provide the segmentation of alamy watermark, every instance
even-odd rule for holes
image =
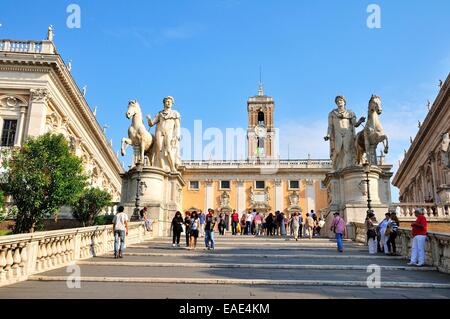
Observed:
[[[380,266],[375,264],[370,264],[372,265],[367,266],[367,270],[366,272],[371,274],[367,277],[366,283],[368,288],[371,289],[377,288],[381,288],[381,268]]]
[[[371,29],[380,29],[381,27],[381,8],[379,5],[375,4],[368,4],[366,12],[370,14],[367,18],[366,23],[368,28]]]
[[[81,7],[77,4],[69,4],[66,9],[66,12],[70,15],[67,17],[66,24],[69,29],[80,29],[81,27]]]
[[[66,284],[69,289],[80,289],[81,287],[81,268],[77,265],[74,263],[72,263],[67,266],[66,271],[69,274],[66,281]]]

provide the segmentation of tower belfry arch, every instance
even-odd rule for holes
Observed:
[[[249,98],[247,102],[248,120],[247,138],[248,152],[248,159],[275,159],[275,131],[273,123],[274,123],[274,98],[264,94],[263,84],[260,76],[260,78],[258,89],[258,95]]]

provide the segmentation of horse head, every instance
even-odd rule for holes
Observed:
[[[128,104],[128,109],[126,113],[126,117],[129,119],[133,117],[139,112],[140,112],[140,107],[138,102],[136,101],[138,100],[130,100]]]
[[[369,103],[369,113],[374,112],[376,112],[379,116],[382,112],[381,99],[379,96],[373,95],[372,95],[370,100]]]

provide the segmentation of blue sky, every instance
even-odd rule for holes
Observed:
[[[360,116],[366,116],[368,100],[372,94],[381,95],[383,103],[382,123],[391,141],[391,152],[386,159],[396,168],[405,148],[409,147],[409,136],[416,136],[418,120],[424,121],[427,99],[433,101],[438,91],[438,79],[445,79],[450,69],[449,17],[450,0],[421,1],[373,1],[351,0],[342,1],[252,0],[108,1],[22,1],[2,0],[0,4],[0,38],[27,39],[44,39],[48,25],[54,24],[56,46],[65,61],[73,60],[72,73],[79,86],[88,85],[86,98],[91,107],[98,106],[98,122],[114,128],[107,130],[108,138],[112,138],[115,150],[119,149],[120,139],[125,136],[129,122],[123,117],[128,100],[137,98],[146,113],[154,114],[162,108],[161,100],[167,94],[176,98],[175,108],[182,114],[182,126],[192,132],[195,120],[202,120],[202,128],[215,127],[221,129],[247,127],[246,99],[257,93],[260,66],[262,66],[265,92],[276,100],[275,123],[280,130],[280,156],[294,158],[328,158],[328,145],[322,138],[326,131],[327,114],[333,107],[336,94],[345,94],[349,107]],[[73,2],[81,7],[81,29],[69,29],[66,24],[67,17],[66,8]],[[381,29],[369,29],[366,24],[368,4],[377,3],[381,9]],[[393,189],[393,199],[397,200],[397,191]]]

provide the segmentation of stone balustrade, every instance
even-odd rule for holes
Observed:
[[[436,267],[441,272],[450,274],[450,234],[434,232],[428,232],[425,247],[425,264]],[[396,241],[397,252],[406,259],[409,259],[411,253],[412,239],[411,230],[400,227]],[[349,223],[349,237],[357,242],[363,243],[367,243],[366,230],[364,223]]]
[[[400,209],[400,213],[397,217],[402,221],[407,221],[411,220],[411,221],[416,219],[414,212],[416,209],[420,208],[424,209],[425,216],[427,217],[427,220],[433,221],[446,220],[450,220],[450,213],[449,208],[441,205],[437,205],[433,203],[393,203],[391,207],[397,207]]]
[[[27,280],[28,276],[39,273],[66,266],[77,261],[108,253],[114,250],[114,235],[112,225],[97,226],[64,230],[51,231],[7,236],[0,236],[0,286],[8,285],[17,282]],[[126,239],[127,245],[141,242],[144,240],[152,238],[154,232],[147,232],[143,222],[134,222],[129,224],[129,233]]]
[[[267,166],[279,168],[330,168],[331,170],[332,165],[330,160],[310,160],[306,159],[306,160],[242,160],[209,160],[199,161],[201,160],[182,161],[182,166],[189,168],[209,168],[213,167],[228,168],[242,168],[263,167]]]
[[[32,41],[10,40],[6,39],[4,40],[0,40],[0,51],[6,52],[27,53],[55,54],[55,48],[53,42],[47,40],[39,41]]]

